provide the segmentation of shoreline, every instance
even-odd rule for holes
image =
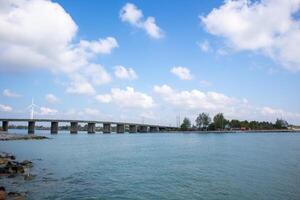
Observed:
[[[184,132],[189,132],[206,133],[300,133],[300,130],[278,130],[274,129],[276,130],[228,130],[212,131],[181,131]]]

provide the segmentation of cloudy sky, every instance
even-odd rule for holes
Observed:
[[[90,119],[144,122],[176,125],[176,116],[195,118],[199,112],[207,112],[213,115],[222,111],[228,119],[265,120],[273,121],[277,118],[283,118],[294,124],[300,124],[300,0],[261,0],[254,3],[249,0],[223,1],[219,0],[203,1],[196,0],[184,1],[179,0],[163,1],[83,0],[6,0],[0,2],[0,117],[30,117],[28,107],[33,97],[37,105],[35,117],[52,118]]]

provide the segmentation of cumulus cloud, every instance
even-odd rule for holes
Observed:
[[[270,120],[272,121],[278,118],[282,117],[293,122],[300,122],[300,114],[288,112],[280,109],[276,109],[268,107],[258,107],[250,104],[247,99],[240,99],[228,96],[224,94],[216,92],[204,92],[196,89],[188,91],[177,91],[167,85],[162,85],[160,86],[154,86],[154,92],[160,95],[165,102],[169,105],[174,106],[178,109],[183,110],[189,111],[189,113],[196,111],[197,113],[202,112],[207,112],[211,114],[215,114],[219,112],[223,112],[227,117],[232,118],[244,119],[255,120]]]
[[[90,108],[85,108],[84,110],[84,114],[91,116],[96,116],[100,115],[100,111],[96,109]]]
[[[111,76],[106,71],[103,66],[96,64],[90,64],[83,72],[83,73],[92,83],[96,85],[100,85],[108,83],[111,81]]]
[[[96,92],[94,88],[86,79],[86,78],[78,74],[71,76],[71,82],[68,86],[66,90],[67,93],[74,94],[92,95],[96,94]]]
[[[12,98],[16,98],[21,97],[21,95],[14,92],[8,89],[4,89],[2,95],[3,93],[3,96]]]
[[[174,67],[171,69],[171,73],[172,73],[177,76],[182,80],[192,80],[193,78],[193,76],[191,74],[189,69],[185,67],[177,66],[179,67]]]
[[[143,14],[141,10],[137,8],[134,4],[130,3],[128,3],[124,5],[120,12],[120,17],[123,22],[127,22],[135,27],[140,28],[146,31],[147,34],[151,37],[155,39],[158,39],[163,37],[163,33],[161,29],[156,23],[156,22],[155,18],[150,16],[145,21],[143,18]]]
[[[282,66],[291,71],[300,71],[300,52],[298,48],[300,45],[300,21],[298,17],[293,16],[300,11],[300,0],[287,1],[277,0],[263,0],[259,1],[241,0],[228,0],[221,6],[212,10],[207,16],[199,16],[206,29],[211,34],[225,38],[229,45],[236,50],[243,50],[258,51],[278,62],[282,64]]]
[[[185,107],[189,109],[202,109],[208,111],[214,111],[223,110],[236,104],[238,101],[237,99],[229,97],[223,94],[214,92],[209,92],[205,93],[201,91],[197,90],[185,91],[178,92],[171,88],[171,87],[167,85],[163,85],[161,86],[154,86],[154,91],[162,96],[164,100],[173,105],[176,105],[181,107]]]
[[[81,40],[76,43],[78,27],[69,14],[57,3],[51,1],[39,0],[9,0],[1,2],[0,17],[0,71],[13,70],[44,69],[60,74],[62,73],[70,77],[78,73],[85,77],[87,83],[92,73],[96,74],[89,84],[100,84],[109,82],[108,74],[103,67],[92,62],[92,59],[99,54],[110,54],[112,50],[118,47],[117,40],[112,37],[108,37],[94,41]],[[73,87],[79,84],[70,83]]]
[[[11,112],[13,110],[11,106],[0,104],[0,111],[3,112]]]
[[[116,39],[112,37],[108,37],[105,39],[100,39],[97,41],[91,41],[81,40],[79,46],[80,44],[81,49],[83,49],[87,51],[88,52],[99,54],[109,54],[111,53],[113,49],[118,47],[118,44]]]
[[[50,103],[54,103],[52,104],[57,103],[60,101],[58,97],[57,98],[54,94],[48,93],[50,94],[46,94],[45,97],[46,101]]]
[[[58,113],[59,112],[55,109],[53,109],[46,107],[40,107],[39,109],[40,111],[36,114],[41,115],[54,115]]]
[[[135,71],[131,68],[127,68],[123,66],[119,65],[117,66],[115,66],[114,71],[115,76],[118,78],[122,79],[126,79],[130,80],[137,79],[138,76],[137,75]]]
[[[146,109],[151,108],[154,106],[154,102],[151,96],[147,95],[147,94],[135,91],[134,88],[130,87],[126,87],[126,89],[124,90],[117,88],[112,88],[110,94],[98,95],[96,96],[96,100],[97,100],[102,103],[114,103],[120,106],[120,107],[135,108],[141,108]]]
[[[279,109],[268,107],[265,107],[261,108],[261,114],[267,117],[271,118],[275,116],[277,116],[279,118],[283,118],[283,117],[288,119],[292,119],[296,118],[300,119],[300,114],[298,113],[288,112],[281,109]]]

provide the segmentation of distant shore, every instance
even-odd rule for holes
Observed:
[[[185,132],[189,132],[206,133],[274,133],[274,132],[278,133],[282,132],[287,133],[300,133],[300,130],[296,130],[282,129],[276,129],[272,130],[219,130],[209,131],[205,131],[195,130],[187,131]]]

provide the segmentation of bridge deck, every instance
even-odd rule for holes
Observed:
[[[118,124],[131,125],[144,126],[166,128],[178,128],[176,127],[169,126],[155,125],[151,124],[135,123],[129,122],[131,123],[125,122],[108,121],[88,120],[75,120],[57,119],[37,119],[19,118],[0,118],[0,121],[19,122],[26,122],[30,121],[39,122],[60,122],[67,123],[74,122],[83,123],[87,123],[106,124]]]

